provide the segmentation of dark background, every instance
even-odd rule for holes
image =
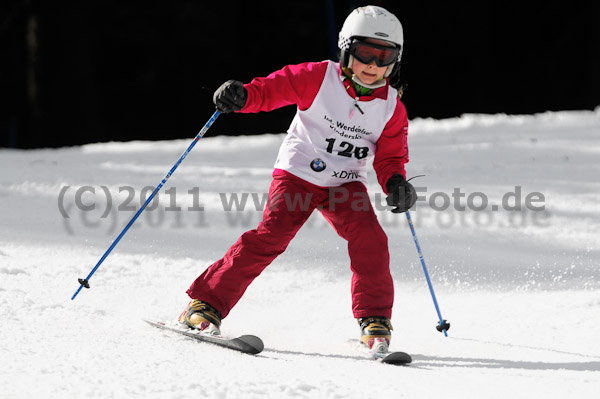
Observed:
[[[411,117],[445,118],[468,113],[495,113],[524,114],[556,110],[593,109],[600,104],[600,6],[598,1],[499,1],[332,1],[226,1],[174,0],[165,1],[55,0],[0,0],[0,146],[22,148],[55,147],[102,141],[182,138],[193,137],[213,112],[212,93],[225,79],[237,79],[248,83],[254,76],[264,76],[286,64],[337,58],[337,34],[348,12],[357,6],[372,4],[383,6],[400,17],[406,35],[401,79],[408,84],[403,100]],[[210,129],[210,135],[284,132],[296,110],[291,106],[265,114],[224,116]]]

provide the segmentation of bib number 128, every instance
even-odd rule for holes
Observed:
[[[353,156],[359,159],[365,158],[368,154],[369,148],[367,147],[358,147],[346,141],[342,141],[336,150],[338,156],[351,157]],[[325,140],[328,142],[327,151],[329,153],[333,153],[336,140],[335,138],[329,138]]]

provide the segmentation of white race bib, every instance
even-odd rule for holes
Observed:
[[[298,110],[290,126],[286,137],[280,148],[275,168],[285,170],[309,182],[322,187],[338,186],[351,181],[367,182],[367,170],[373,159],[377,142],[387,123],[393,115],[397,102],[397,90],[389,86],[387,100],[376,98],[370,101],[359,101],[355,107],[355,100],[349,96],[340,78],[337,64],[329,60],[326,74],[317,95],[307,110]]]

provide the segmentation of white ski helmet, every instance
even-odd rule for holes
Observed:
[[[342,67],[349,67],[352,63],[352,57],[349,52],[351,44],[355,38],[369,38],[388,41],[396,45],[400,50],[398,54],[397,62],[389,66],[384,77],[388,77],[391,74],[394,67],[398,64],[401,59],[404,39],[402,26],[398,18],[393,14],[381,7],[375,6],[366,6],[354,9],[346,19],[339,34],[338,46],[340,50],[340,59]]]

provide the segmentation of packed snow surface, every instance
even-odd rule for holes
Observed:
[[[408,176],[426,175],[412,180],[422,196],[412,215],[443,317],[452,324],[447,338],[435,329],[438,319],[405,216],[390,213],[372,172],[369,177],[371,198],[389,238],[396,292],[392,349],[411,353],[415,361],[408,367],[396,367],[363,360],[348,341],[358,337],[358,328],[351,314],[349,261],[345,243],[316,212],[283,254],[255,281],[222,325],[225,334],[256,334],[265,341],[266,351],[255,357],[200,343],[146,326],[142,319],[175,320],[187,304],[186,287],[211,263],[221,257],[238,236],[258,224],[282,134],[254,136],[203,138],[90,280],[91,287],[72,300],[79,278],[86,277],[138,208],[187,147],[190,140],[93,144],[72,148],[33,150],[0,150],[0,398],[395,398],[596,398],[600,385],[600,109],[593,111],[547,113],[529,116],[469,115],[447,120],[413,120],[410,127]]]

